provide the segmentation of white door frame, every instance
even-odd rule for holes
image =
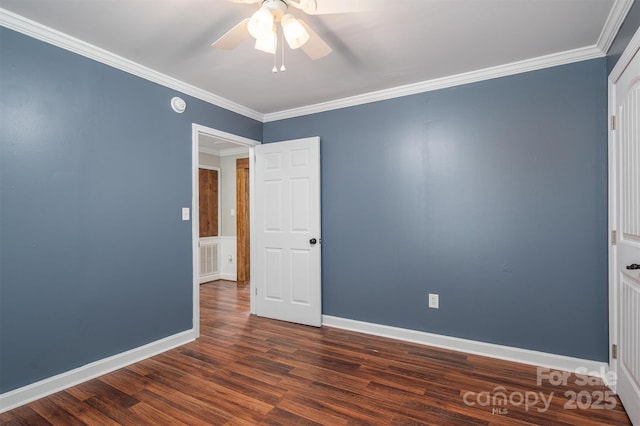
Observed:
[[[616,178],[617,174],[616,165],[616,152],[615,135],[611,128],[611,121],[608,125],[608,211],[609,218],[608,223],[609,285],[608,293],[609,303],[609,341],[610,345],[618,344],[618,309],[617,302],[618,298],[617,289],[617,273],[618,267],[616,246],[612,244],[612,232],[618,229],[617,219]],[[638,29],[609,75],[608,82],[608,118],[616,115],[616,101],[615,96],[616,84],[636,53],[640,54],[640,29]],[[612,357],[611,347],[609,347],[609,370],[617,372],[617,360]],[[616,392],[615,378],[612,382],[607,383],[612,390]],[[606,378],[611,377],[607,373]]]
[[[261,144],[261,142],[198,124],[192,122],[192,198],[191,202],[192,240],[192,257],[193,261],[192,265],[193,269],[192,279],[193,285],[193,315],[192,320],[193,324],[192,328],[197,339],[200,335],[200,302],[199,291],[200,283],[199,279],[200,271],[199,246],[199,187],[198,183],[199,155],[199,139],[201,135],[204,135],[249,148]],[[253,205],[253,194],[250,186],[250,201]]]
[[[616,205],[617,199],[615,179],[617,174],[616,163],[615,137],[611,127],[611,118],[615,113],[616,108],[615,103],[615,86],[610,77],[608,83],[608,182],[608,232],[607,236],[608,252],[608,296],[609,318],[609,371],[617,371],[617,360],[613,358],[611,349],[612,345],[617,344],[617,290],[616,286],[617,262],[617,251],[611,240],[612,239],[613,231],[617,229],[617,210]],[[616,380],[612,380],[606,384],[616,393]],[[608,378],[609,374],[604,376]]]

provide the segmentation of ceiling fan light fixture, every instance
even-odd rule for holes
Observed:
[[[277,38],[276,33],[272,31],[272,33],[268,37],[260,39],[256,39],[255,45],[255,49],[271,54],[275,54],[277,47]]]
[[[304,45],[308,41],[310,37],[308,32],[302,25],[293,15],[289,14],[285,14],[282,18],[281,23],[286,41],[291,49],[296,49]]]
[[[267,8],[263,6],[254,13],[247,24],[247,28],[251,36],[257,40],[264,39],[270,36],[273,32],[274,16]]]

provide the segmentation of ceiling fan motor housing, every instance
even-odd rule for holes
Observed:
[[[264,7],[270,11],[274,17],[274,22],[279,22],[284,14],[285,14],[288,8],[287,3],[283,0],[264,0],[262,7]]]

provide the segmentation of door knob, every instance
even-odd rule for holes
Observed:
[[[640,270],[640,265],[638,264],[632,264],[625,267],[627,268],[625,269],[630,270]]]
[[[317,239],[315,238],[311,238],[309,242],[311,245],[315,245],[317,243]]]

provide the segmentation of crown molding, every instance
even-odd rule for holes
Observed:
[[[595,45],[498,66],[376,91],[345,98],[264,114],[151,69],[95,46],[8,11],[0,8],[0,25],[89,58],[180,92],[264,123],[302,116],[406,96],[467,84],[508,76],[605,56],[634,1],[635,0],[615,0],[607,20]]]
[[[270,122],[349,107],[427,92],[522,73],[605,56],[600,48],[594,46],[558,53],[484,69],[391,88],[345,98],[277,112],[265,114],[263,122]]]
[[[558,53],[498,66],[411,84],[367,93],[346,98],[265,114],[263,118],[264,123],[354,106],[447,88],[547,68],[596,58],[605,56],[635,0],[615,0],[596,44],[592,46]]]
[[[602,31],[596,44],[605,55],[610,48],[616,36],[626,17],[634,2],[634,0],[616,0],[604,25]]]
[[[198,149],[199,153],[202,153],[215,156],[220,156],[220,155],[219,151],[212,149],[204,147],[199,147]]]
[[[610,74],[609,79],[611,83],[616,84],[619,79],[626,68],[638,51],[640,51],[640,28],[638,28],[617,62]]]
[[[249,147],[228,148],[223,150],[217,150],[205,147],[199,147],[199,152],[220,157],[232,156],[237,155],[244,154],[248,154]]]
[[[197,137],[199,135],[205,135],[215,139],[219,139],[224,141],[229,142],[248,147],[252,147],[261,144],[261,142],[256,140],[251,139],[219,130],[202,125],[196,124],[192,124],[192,129],[193,137]]]
[[[171,77],[88,43],[1,8],[0,9],[0,25],[42,41],[110,66],[166,87],[194,97],[209,103],[253,119],[262,122],[263,114],[244,106],[194,86]]]
[[[233,156],[243,154],[248,154],[249,151],[249,147],[239,147],[237,148],[229,148],[222,150],[219,151],[219,156],[222,157]]]

